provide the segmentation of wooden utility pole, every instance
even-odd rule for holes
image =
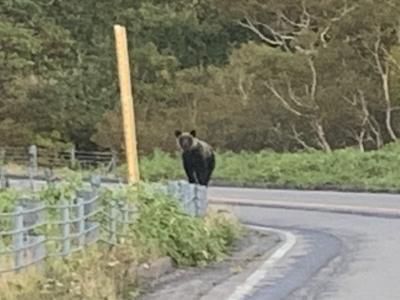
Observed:
[[[135,119],[130,72],[128,49],[126,30],[124,26],[116,25],[114,27],[118,67],[120,92],[123,118],[123,123],[125,143],[126,157],[128,168],[128,183],[136,183],[140,180],[138,163],[137,144],[135,124]]]

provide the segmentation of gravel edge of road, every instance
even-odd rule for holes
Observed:
[[[220,285],[227,282],[233,277],[244,274],[259,265],[259,260],[266,260],[282,242],[282,237],[274,232],[267,233],[252,229],[247,229],[251,236],[243,239],[238,242],[238,249],[221,262],[215,263],[203,268],[190,268],[176,269],[172,272],[159,278],[158,280],[153,281],[152,285],[147,287],[148,292],[139,297],[139,300],[185,299],[186,300],[205,299],[210,300],[214,297],[207,297],[208,293]],[[215,300],[219,300],[222,298],[214,298]],[[252,245],[248,244],[251,239]]]

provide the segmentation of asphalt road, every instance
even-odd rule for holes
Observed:
[[[324,192],[316,192],[226,188],[209,188],[209,197],[212,202],[218,200],[224,203],[235,202],[233,210],[243,222],[290,231],[296,236],[296,244],[289,253],[274,266],[246,299],[255,300],[281,299],[298,300],[302,299],[335,300],[400,300],[400,195]]]

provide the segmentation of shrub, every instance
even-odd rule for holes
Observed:
[[[223,215],[215,215],[210,219],[193,218],[184,213],[178,202],[170,197],[153,189],[147,185],[141,185],[137,193],[133,192],[131,187],[121,190],[115,191],[119,194],[112,197],[126,199],[138,206],[139,213],[138,217],[132,228],[134,237],[138,244],[140,249],[152,257],[167,255],[171,257],[179,265],[203,265],[209,262],[221,259],[229,250],[232,243],[239,233],[239,222],[227,218]]]
[[[143,183],[138,185],[119,188],[112,190],[104,190],[101,200],[105,202],[114,199],[119,199],[135,205],[138,209],[137,218],[130,228],[131,233],[119,239],[119,244],[111,249],[107,244],[98,243],[66,258],[51,258],[45,262],[43,270],[37,270],[33,267],[16,274],[8,274],[0,277],[0,300],[45,300],[58,299],[62,300],[133,299],[139,292],[135,276],[135,269],[138,264],[166,255],[171,257],[179,265],[199,266],[222,259],[228,252],[232,244],[241,233],[240,226],[236,219],[225,214],[213,213],[203,219],[190,217],[184,213],[177,201],[160,192],[157,185]],[[52,188],[41,193],[42,199],[47,203],[53,204],[60,200],[62,195],[66,196],[81,184],[79,180],[62,183],[58,188]]]
[[[400,188],[400,169],[396,166],[400,165],[400,143],[393,143],[387,145],[380,150],[363,153],[355,149],[344,149],[335,151],[330,154],[316,151],[300,153],[286,153],[280,154],[269,151],[263,151],[256,153],[243,151],[239,153],[227,152],[217,154],[217,163],[213,179],[243,184],[272,184],[283,186],[310,188],[328,186],[362,188],[366,188],[371,190]],[[157,151],[157,155],[146,157],[141,160],[142,175],[145,180],[152,180],[185,178],[182,167],[179,163],[179,159],[174,159]],[[169,170],[170,178],[163,170]]]

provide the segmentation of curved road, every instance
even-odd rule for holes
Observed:
[[[229,188],[219,188],[213,187],[208,190],[210,203],[233,205],[233,210],[244,223],[281,229],[292,232],[296,237],[296,245],[266,275],[253,291],[242,299],[258,300],[299,299],[336,300],[400,300],[400,195],[352,193],[291,191]]]

